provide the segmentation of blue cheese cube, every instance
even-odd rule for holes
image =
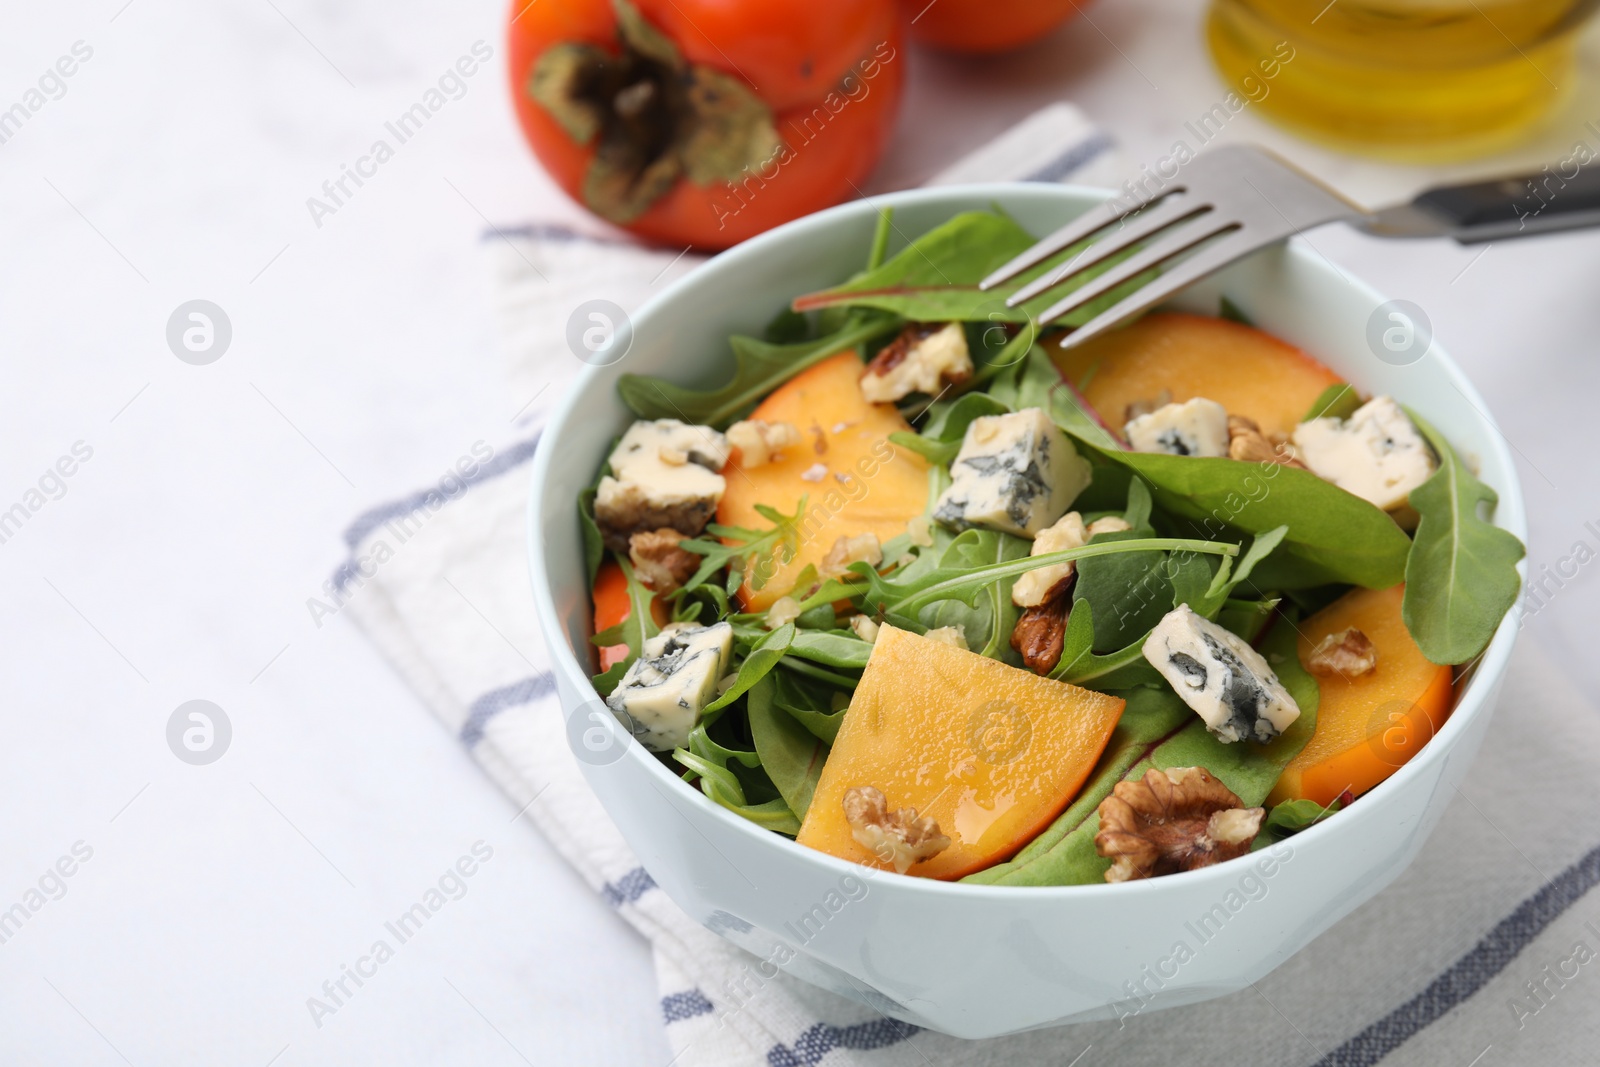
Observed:
[[[641,656],[632,664],[606,702],[619,719],[648,750],[665,753],[684,745],[700,711],[716,697],[718,684],[731,661],[733,633],[730,623],[723,622],[707,627],[675,623],[644,643]]]
[[[1296,457],[1318,476],[1387,511],[1408,504],[1409,495],[1434,473],[1437,463],[1426,441],[1401,407],[1388,395],[1373,398],[1344,420],[1333,417],[1316,418],[1300,424],[1291,435]]]
[[[1092,468],[1042,409],[1030,408],[1017,412],[976,418],[968,427],[960,450],[951,467],[952,484],[938,499],[933,518],[956,529],[982,526],[1032,538],[1060,518],[1091,481]]]
[[[609,548],[625,554],[632,533],[670,528],[692,538],[704,530],[726,487],[720,471],[729,459],[730,447],[722,434],[708,427],[691,425],[672,419],[635,421],[608,457],[613,472],[600,480],[594,507],[596,521]]]
[[[1260,742],[1271,741],[1298,718],[1300,709],[1262,656],[1241,638],[1183,605],[1168,613],[1152,631],[1141,648],[1144,658],[1165,678],[1180,698],[1204,720],[1210,732],[1225,744],[1248,738]]]
[[[1224,457],[1228,455],[1229,438],[1227,410],[1220,403],[1201,397],[1197,397],[1181,403],[1170,403],[1126,422],[1124,436],[1133,450],[1143,452],[1159,452],[1182,456]]]

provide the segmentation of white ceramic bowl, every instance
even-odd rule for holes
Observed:
[[[892,205],[897,232],[917,236],[959,212],[999,205],[1033,233],[1045,234],[1101,198],[1094,191],[1038,184],[998,184],[912,191],[841,206],[788,224],[713,259],[660,294],[636,314],[632,349],[618,365],[588,368],[548,425],[534,466],[529,528],[533,590],[569,728],[588,781],[653,879],[689,915],[784,970],[913,1024],[969,1039],[1205,1000],[1255,982],[1394,879],[1417,853],[1478,750],[1516,637],[1516,610],[1505,620],[1447,723],[1419,755],[1350,809],[1277,847],[1278,860],[1264,862],[1261,854],[1186,874],[1117,885],[1017,888],[953,884],[874,872],[800,846],[714,805],[618,730],[588,681],[590,617],[575,502],[631,416],[616,396],[615,381],[625,370],[703,386],[725,381],[732,365],[726,338],[733,332],[755,333],[795,295],[837,284],[865,262],[877,209]],[[1419,410],[1481,467],[1481,477],[1501,494],[1496,521],[1525,540],[1524,509],[1513,463],[1477,392],[1438,345],[1409,367],[1382,363],[1367,346],[1368,321],[1383,298],[1293,241],[1257,254],[1186,294],[1178,304],[1213,313],[1223,291],[1264,329],[1309,351],[1363,390],[1393,395]]]

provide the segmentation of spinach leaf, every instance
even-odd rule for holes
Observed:
[[[1270,810],[1258,836],[1252,845],[1253,850],[1275,843],[1306,829],[1340,810],[1342,804],[1336,797],[1326,807],[1308,799],[1299,799],[1280,802]]]
[[[1101,652],[1124,648],[1136,636],[1145,634],[1173,607],[1173,557],[1163,552],[1141,552],[1084,560],[1078,566],[1073,592],[1074,610],[1080,602],[1091,605],[1094,628],[1093,649]],[[1155,531],[1149,524],[1152,503],[1149,490],[1143,481],[1135,477],[1130,484],[1128,504],[1122,517],[1132,528],[1126,531],[1097,535],[1092,542],[1099,543],[1154,537]]]
[[[786,712],[815,737],[831,747],[834,742],[849,704],[848,694],[789,672],[776,672],[769,678],[774,685],[773,704]]]
[[[1247,741],[1223,745],[1169,688],[1124,695],[1130,701],[1106,754],[1082,792],[1057,821],[1009,863],[969,876],[969,880],[1012,885],[1062,885],[1101,882],[1111,862],[1099,856],[1092,841],[1099,828],[1098,807],[1118,781],[1138,779],[1150,768],[1204,767],[1236,793],[1247,807],[1261,805],[1281,775],[1284,766],[1300,752],[1315,730],[1319,693],[1316,681],[1299,666],[1294,626],[1279,624],[1269,635],[1261,650],[1299,706],[1302,714],[1277,739],[1263,746]]]
[[[895,432],[888,439],[893,443],[916,452],[933,464],[948,467],[958,454],[968,427],[978,417],[1008,413],[1010,409],[1005,404],[986,393],[972,392],[950,401],[939,402],[929,409],[930,416],[921,433]]]
[[[1086,247],[1086,242],[1068,248],[1002,286],[989,290],[978,289],[979,281],[1034,244],[1036,239],[1011,218],[995,212],[968,212],[922,235],[880,266],[840,286],[796,298],[791,305],[799,312],[843,306],[875,308],[893,312],[909,320],[931,322],[964,321],[1030,322],[1068,292],[1134,254],[1137,249],[1126,250],[1072,277],[1062,284],[1016,308],[1006,308],[1005,299],[1027,283],[1060,265]],[[1060,320],[1062,325],[1081,325],[1145,283],[1157,273],[1150,270],[1114,289]]]
[[[774,702],[775,685],[770,678],[764,678],[749,692],[748,711],[751,734],[762,765],[789,808],[798,819],[804,819],[830,748],[804,728]]]
[[[791,622],[764,635],[754,643],[753,647],[740,666],[732,686],[703,709],[702,716],[718,712],[730,705],[768,675],[787,652],[796,635],[796,627]]]
[[[780,345],[791,345],[806,341],[812,337],[810,320],[806,316],[796,312],[791,308],[785,307],[765,326],[762,339],[769,344]]]
[[[1120,441],[1106,428],[1092,408],[1072,384],[1065,380],[1042,346],[1033,346],[1025,358],[997,377],[989,394],[1015,411],[1035,407],[1043,409],[1063,431],[1103,452],[1120,452],[1123,446]]]
[[[1163,678],[1142,655],[1142,645],[1149,631],[1139,635],[1123,648],[1106,655],[1096,655],[1092,650],[1095,629],[1093,605],[1089,602],[1075,603],[1069,615],[1062,655],[1048,677],[1084,687],[1105,691],[1138,687],[1161,687],[1165,685]]]
[[[1282,525],[1287,527],[1281,547],[1257,580],[1275,589],[1338,582],[1385,589],[1403,579],[1411,541],[1385,512],[1307,471],[1269,463],[1258,464],[1222,458],[1186,457],[1159,453],[1119,452],[1109,455],[1151,483],[1157,504],[1169,514],[1195,523],[1204,536],[1223,537],[1229,528],[1260,535]]]
[[[784,382],[805,369],[832,356],[899,328],[901,320],[891,315],[857,313],[837,331],[817,339],[788,344],[777,344],[747,336],[735,336],[729,341],[735,357],[735,370],[728,384],[713,390],[692,390],[657,378],[624,373],[618,381],[618,392],[624,402],[640,419],[676,419],[723,429]]]
[[[1346,419],[1362,405],[1362,401],[1352,386],[1346,383],[1337,383],[1326,388],[1316,399],[1307,413],[1301,421],[1309,421],[1316,418],[1327,417]]]
[[[618,563],[624,575],[629,601],[629,612],[626,618],[591,638],[591,642],[602,648],[624,643],[630,648],[627,657],[592,679],[595,689],[602,697],[610,695],[642,651],[644,642],[660,632],[654,620],[651,608],[654,593],[637,578],[629,560],[619,558]]]
[[[1447,439],[1408,408],[1407,413],[1422,432],[1439,458],[1438,470],[1410,495],[1410,504],[1421,515],[1405,570],[1406,585],[1402,607],[1402,619],[1426,658],[1435,663],[1455,665],[1469,661],[1485,649],[1518,594],[1521,582],[1515,566],[1525,553],[1519,538],[1485,520],[1481,513],[1492,513],[1499,496],[1467,469]]]
[[[893,208],[885,208],[879,212],[875,227],[873,239],[865,270],[870,273],[880,267],[885,260],[892,227]]]

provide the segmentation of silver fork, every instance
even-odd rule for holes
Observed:
[[[1090,237],[1106,232],[1076,255],[1022,287],[1005,301],[1012,308],[1064,283],[1109,258],[1148,241],[1147,245],[1049,307],[1034,322],[1047,325],[1145,272],[1191,252],[1152,280],[1066,335],[1060,346],[1069,348],[1118,325],[1247,254],[1311,228],[1334,221],[1349,222],[1371,234],[1386,237],[1450,236],[1463,244],[1600,225],[1600,167],[1577,171],[1573,177],[1539,174],[1429,190],[1410,202],[1375,212],[1366,211],[1272,153],[1251,145],[1228,145],[1202,153],[1154,195],[1131,205],[1113,198],[1062,227],[984,279],[981,289],[996,287]]]

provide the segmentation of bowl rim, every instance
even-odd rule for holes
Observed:
[[[605,769],[613,772],[627,763],[669,788],[680,789],[686,802],[761,848],[773,848],[835,876],[892,877],[895,890],[957,900],[1060,901],[1095,894],[1177,893],[1232,880],[1257,853],[1174,876],[1114,883],[1061,886],[996,885],[921,878],[865,866],[806,847],[736,815],[689,786],[640,744],[628,744],[621,760]],[[660,308],[685,297],[714,263],[723,269],[762,255],[801,232],[855,215],[868,222],[883,208],[985,198],[998,203],[1021,196],[1058,200],[1069,205],[1106,200],[1115,193],[1104,189],[1055,183],[993,182],[917,188],[854,200],[791,221],[717,254],[649,299],[631,316],[635,338]],[[1524,582],[1443,725],[1416,756],[1362,796],[1379,801],[1352,806],[1345,819],[1322,821],[1292,836],[1293,847],[1312,847],[1337,835],[1358,833],[1361,822],[1381,815],[1381,800],[1447,756],[1471,718],[1488,712],[1487,703],[1506,671],[1520,629],[1527,561],[1526,554],[1516,567]],[[567,645],[537,533],[545,503],[544,488],[557,450],[540,447],[534,457],[526,516],[530,573],[539,625],[551,651],[552,667],[599,702],[588,671]],[[1508,476],[1506,485],[1491,486],[1500,496],[1493,521],[1527,543],[1528,534],[1521,481],[1503,434],[1481,394],[1435,337],[1429,353],[1488,427],[1487,448]],[[1351,288],[1377,306],[1385,298],[1367,282],[1335,268],[1298,235],[1285,243],[1284,252],[1331,282]],[[546,422],[542,435],[555,436],[573,418],[585,395],[610,368],[589,365],[575,377]]]

